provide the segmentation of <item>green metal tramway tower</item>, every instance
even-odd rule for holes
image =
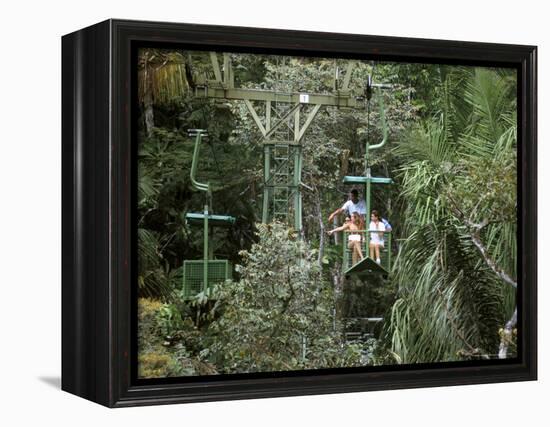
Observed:
[[[365,108],[364,96],[355,96],[349,88],[354,62],[350,61],[345,71],[342,84],[338,87],[336,75],[333,94],[321,94],[289,91],[282,88],[267,90],[240,88],[235,87],[230,53],[223,53],[223,67],[220,66],[219,55],[215,52],[209,52],[214,78],[194,82],[195,96],[216,99],[230,99],[243,101],[262,136],[263,154],[264,158],[263,183],[262,222],[267,223],[277,219],[292,225],[297,230],[302,231],[302,197],[301,193],[302,181],[302,146],[307,130],[323,106],[333,106],[341,108]]]

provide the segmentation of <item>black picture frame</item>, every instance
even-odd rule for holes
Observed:
[[[332,393],[533,380],[537,378],[537,86],[537,48],[528,46],[250,28],[121,20],[111,19],[64,36],[62,45],[62,389],[105,406],[114,407]],[[136,46],[160,44],[167,47],[184,45],[203,50],[232,50],[342,57],[413,62],[515,67],[518,72],[518,272],[518,358],[509,360],[485,362],[434,364],[278,373],[149,381],[137,381],[135,374],[136,358],[134,286],[132,280],[135,263],[135,240],[133,220],[136,159],[133,153],[134,98],[135,72],[132,61]]]

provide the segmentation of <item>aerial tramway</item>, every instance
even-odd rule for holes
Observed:
[[[225,100],[239,100],[244,103],[261,134],[264,158],[263,185],[262,222],[267,223],[276,220],[288,223],[298,231],[302,231],[302,146],[306,132],[322,107],[357,108],[367,110],[367,117],[370,117],[370,104],[375,90],[392,88],[384,84],[373,84],[370,77],[366,83],[364,93],[354,94],[349,88],[354,62],[350,61],[343,74],[342,84],[339,85],[340,70],[336,67],[333,92],[329,94],[320,94],[300,92],[289,92],[287,87],[264,90],[235,87],[230,53],[223,53],[223,67],[221,67],[218,53],[210,52],[210,57],[214,79],[201,78],[192,83],[196,97]],[[209,239],[213,227],[231,227],[236,220],[229,215],[212,213],[212,197],[210,185],[196,181],[201,141],[208,133],[202,129],[190,129],[189,136],[196,137],[190,177],[194,188],[205,193],[205,201],[202,213],[186,213],[186,220],[189,225],[203,225],[203,258],[199,260],[184,260],[183,294],[189,297],[231,277],[230,261],[215,258]],[[343,185],[362,186],[368,215],[371,209],[371,192],[373,185],[386,185],[392,182],[389,177],[372,177],[369,161],[369,153],[384,146],[388,136],[382,96],[378,95],[383,138],[379,143],[371,144],[367,137],[365,144],[364,174],[359,176],[344,176]],[[381,275],[386,278],[391,268],[391,231],[383,233],[385,243],[380,265],[368,256],[352,265],[350,252],[344,243],[342,268],[345,276],[363,277],[370,275]],[[362,230],[364,251],[368,255],[369,230]]]

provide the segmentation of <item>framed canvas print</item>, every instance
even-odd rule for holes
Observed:
[[[530,380],[536,379],[536,47],[528,46],[166,23],[108,20],[62,38],[63,291],[62,389],[110,407]]]

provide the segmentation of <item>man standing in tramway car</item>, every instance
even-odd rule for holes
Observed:
[[[328,221],[331,222],[335,216],[345,212],[347,216],[351,216],[355,211],[361,216],[364,221],[366,214],[366,205],[364,200],[359,200],[358,189],[352,189],[349,194],[350,199],[346,201],[342,207],[337,209],[329,215]]]

